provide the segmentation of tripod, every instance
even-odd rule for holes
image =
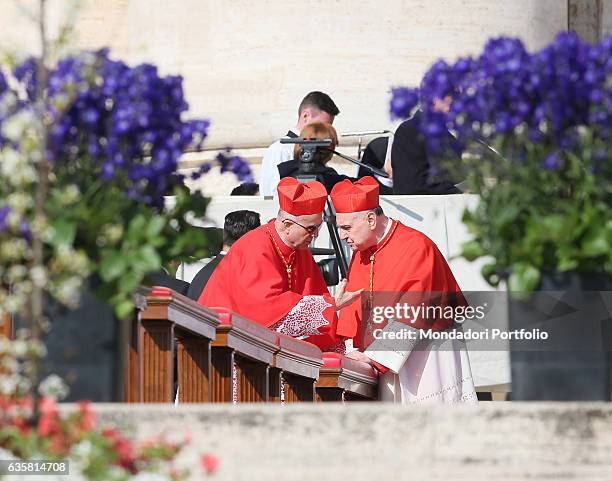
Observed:
[[[297,138],[284,138],[279,141],[285,143],[300,144],[301,148],[298,174],[295,178],[300,182],[309,182],[322,179],[318,178],[315,159],[315,155],[317,148],[328,148],[332,143],[331,139],[317,140],[312,140]],[[348,263],[341,246],[335,218],[335,211],[328,195],[323,219],[327,227],[331,243],[332,243],[332,249],[324,249],[311,247],[310,250],[313,255],[334,255],[340,272],[341,278],[345,278],[348,271]],[[331,276],[331,271],[337,272],[335,266],[329,266],[328,263],[324,266],[319,265],[322,270],[328,285],[336,285],[339,281],[336,276]],[[337,282],[329,282],[333,280]]]

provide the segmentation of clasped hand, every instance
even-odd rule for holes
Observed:
[[[338,285],[336,292],[335,297],[336,310],[339,310],[349,304],[357,297],[363,292],[363,288],[356,291],[350,292],[346,291],[347,279],[342,279]]]

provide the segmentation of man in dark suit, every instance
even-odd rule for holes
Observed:
[[[365,148],[361,160],[363,164],[372,166],[385,171],[385,166],[387,159],[387,150],[392,147],[392,143],[389,147],[390,137],[385,136],[372,139]],[[393,186],[391,178],[383,180],[364,167],[360,166],[357,174],[357,178],[361,178],[365,176],[372,176],[380,183],[379,190],[379,195],[388,195],[393,194]]]
[[[457,181],[450,179],[447,172],[440,168],[432,178],[431,173],[430,153],[428,151],[425,138],[419,129],[419,123],[421,114],[418,110],[413,117],[403,122],[396,130],[392,144],[391,161],[393,172],[393,194],[420,195],[456,194],[461,192],[455,185]],[[450,104],[450,96],[445,99],[436,101],[435,109],[448,111]]]
[[[249,231],[260,226],[260,215],[255,212],[247,210],[239,210],[227,214],[224,220],[223,235],[223,247],[222,251],[200,270],[193,279],[190,285],[186,295],[193,300],[197,301],[216,266],[220,263],[232,244]]]

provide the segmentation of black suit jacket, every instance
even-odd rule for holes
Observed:
[[[324,184],[329,195],[334,185],[342,180],[347,179],[354,182],[356,179],[338,173],[333,168],[317,163],[315,167],[315,171],[318,181]],[[287,177],[295,177],[298,175],[299,167],[299,160],[289,160],[278,165],[279,174],[281,179]]]
[[[418,127],[419,112],[414,117],[403,122],[397,129],[393,140],[391,156],[391,160],[393,171],[393,194],[413,195],[451,194],[462,193],[455,187],[455,183],[443,169],[439,169],[438,174],[430,180],[430,166],[429,155],[424,138]]]
[[[217,265],[220,263],[224,256],[225,255],[220,253],[216,256],[198,272],[192,281],[187,291],[186,296],[196,301],[198,300],[205,286]]]
[[[384,168],[385,161],[388,147],[389,137],[383,136],[385,137],[378,137],[370,141],[364,150],[361,160],[363,164],[369,165],[380,169]],[[379,182],[379,191],[380,195],[386,195],[393,194],[393,189]],[[374,176],[372,172],[360,165],[358,172],[357,177],[361,178],[365,176]]]
[[[181,294],[186,295],[189,285],[189,283],[179,279],[173,277],[162,271],[162,272],[148,274],[145,280],[145,284],[152,286],[158,286],[167,287]]]

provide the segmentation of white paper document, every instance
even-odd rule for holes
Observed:
[[[399,372],[417,343],[419,342],[419,330],[412,327],[403,322],[395,321],[390,319],[385,327],[379,330],[374,340],[363,353],[371,359],[386,367],[395,373]],[[408,335],[409,331],[413,334],[411,339]]]

